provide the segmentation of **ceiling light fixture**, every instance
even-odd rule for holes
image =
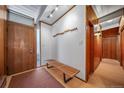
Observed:
[[[50,18],[53,17],[52,13],[51,15],[50,13]]]
[[[107,22],[109,23],[113,21],[114,20],[108,20]]]
[[[55,11],[59,10],[58,9],[58,6],[56,6]]]
[[[56,6],[51,12],[49,16],[46,17],[49,18],[53,17],[53,13],[58,10],[58,5],[56,5]]]

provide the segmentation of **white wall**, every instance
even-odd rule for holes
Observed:
[[[54,38],[54,42],[55,42],[58,44],[54,46],[55,50],[54,52],[57,52],[57,60],[58,60],[63,63],[78,69],[80,70],[80,72],[77,76],[82,79],[85,80],[85,63],[86,63],[85,59],[86,57],[85,53],[86,47],[85,49],[86,43],[86,37],[85,22],[86,18],[85,20],[85,6],[77,6],[74,8],[58,21],[53,25],[52,30],[52,35],[54,35],[59,32],[62,32],[68,29],[72,29],[76,27],[79,29],[77,31],[65,33],[64,35],[58,36]]]
[[[55,50],[54,45],[56,45],[56,43],[54,43],[52,35],[52,30],[51,26],[47,25],[43,23],[41,23],[41,65],[45,65],[46,63],[46,61],[44,60],[51,59],[56,59],[56,55],[57,57],[56,52],[54,52],[56,49]]]

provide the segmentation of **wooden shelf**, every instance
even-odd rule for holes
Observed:
[[[65,30],[64,32],[58,33],[52,36],[55,37],[59,35],[62,35],[66,33],[72,31],[70,32],[78,30],[77,26],[76,28]]]

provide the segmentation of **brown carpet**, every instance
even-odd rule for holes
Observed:
[[[9,85],[9,88],[65,88],[56,80],[43,68],[37,68],[37,69],[30,72],[25,73],[14,76],[13,76]]]

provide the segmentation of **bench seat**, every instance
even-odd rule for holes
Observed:
[[[80,72],[80,71],[74,68],[59,62],[60,61],[58,61],[51,59],[49,60],[47,60],[47,68],[51,68],[54,67],[63,72],[64,83],[65,82],[66,83],[71,80],[74,76]],[[69,77],[67,80],[66,76],[70,76]]]

